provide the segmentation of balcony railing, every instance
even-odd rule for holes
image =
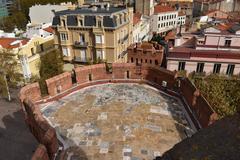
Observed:
[[[75,57],[74,60],[76,62],[87,62],[87,59],[85,58],[79,57]]]
[[[74,46],[78,48],[85,48],[89,45],[88,44],[87,42],[81,42],[75,41]]]

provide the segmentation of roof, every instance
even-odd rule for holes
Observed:
[[[183,11],[179,11],[178,14],[178,16],[185,16],[186,15]]]
[[[155,14],[159,13],[170,12],[174,12],[175,10],[175,9],[169,6],[156,5],[154,8],[154,12]]]
[[[48,27],[43,29],[45,31],[51,33],[53,33],[53,30],[51,26]]]
[[[55,12],[55,15],[59,16],[62,15],[82,14],[83,16],[84,14],[91,15],[110,15],[114,13],[122,11],[126,9],[125,7],[109,7],[109,9],[98,7],[97,6],[95,10],[92,8],[78,8],[74,10],[67,10]]]
[[[209,10],[205,15],[206,15],[216,12],[220,12],[226,14],[228,14],[226,12],[219,10],[215,10],[217,9],[213,10]]]
[[[134,13],[133,18],[133,25],[135,25],[140,22],[142,15],[141,13],[137,12],[138,13]]]
[[[10,49],[16,48],[20,47],[20,43],[23,45],[28,44],[26,43],[30,40],[29,39],[25,39],[11,38],[0,38],[0,44],[3,48]]]
[[[96,15],[104,16],[103,17],[103,26],[112,28],[117,27],[117,21],[115,16],[112,16],[112,13],[116,13],[122,11],[123,11],[127,8],[123,7],[111,7],[107,10],[106,8],[96,8],[96,10],[94,10],[90,8],[79,8],[75,10],[68,10],[56,12],[52,24],[53,26],[60,25],[60,16],[65,15],[67,18],[67,25],[70,26],[78,26],[77,17],[77,15],[84,15],[84,26],[90,27],[92,26],[96,26]]]

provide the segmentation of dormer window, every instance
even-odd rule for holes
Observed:
[[[119,19],[119,23],[122,24],[122,16],[120,14]]]
[[[98,27],[102,27],[102,21],[99,20],[98,23]]]
[[[79,26],[83,26],[83,20],[81,18],[79,21]]]
[[[63,18],[62,22],[62,26],[66,27],[66,22]]]

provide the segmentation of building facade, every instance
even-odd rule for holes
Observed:
[[[151,16],[154,12],[154,0],[135,0],[135,11],[136,13],[140,13],[144,15]]]
[[[186,14],[186,19],[189,21],[191,21],[193,16],[193,0],[159,0],[159,4],[165,6],[175,7],[177,10],[183,13],[184,13],[185,16]]]
[[[154,33],[154,32],[159,33],[163,35],[166,35],[167,32],[172,30],[175,29],[176,29],[178,21],[178,10],[177,12],[174,8],[167,6],[156,5],[154,9],[154,13],[151,18],[151,32]]]
[[[140,13],[135,13],[133,17],[133,43],[139,43],[137,42],[147,41],[149,40],[150,26],[150,18],[146,16],[144,16]]]
[[[8,16],[7,3],[7,1],[5,0],[0,0],[0,18]]]
[[[231,76],[232,75],[239,75],[240,73],[240,24],[221,24],[220,25],[209,27],[204,30],[202,36],[198,36],[194,37],[187,42],[183,43],[183,45],[178,46],[170,50],[169,55],[167,58],[167,68],[170,70],[186,71],[187,73],[196,72],[202,74],[211,74],[211,73]]]
[[[39,76],[39,66],[41,62],[40,57],[54,50],[54,45],[53,36],[44,37],[44,38],[39,36],[35,36],[30,39],[8,38],[4,37],[0,38],[0,50],[5,51],[3,50],[8,50],[17,56],[15,56],[15,57],[18,63],[17,70],[20,74],[22,74],[24,79],[28,79],[32,77],[33,76]]]
[[[133,8],[117,7],[112,7],[107,5],[102,7],[93,6],[90,8],[79,8],[75,10],[68,10],[60,12],[56,12],[53,22],[53,27],[55,31],[55,45],[61,48],[63,53],[64,59],[66,61],[86,63],[86,62],[91,61],[103,60],[109,62],[109,63],[126,61],[126,51],[128,46],[132,43],[133,19]]]

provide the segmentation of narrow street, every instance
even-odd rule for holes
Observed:
[[[18,91],[12,91],[14,92],[12,95],[13,99],[12,102],[8,102],[8,101],[0,97],[0,156],[0,160],[30,160],[32,155],[36,148],[38,144],[36,140],[31,133],[26,125],[24,120],[24,116],[21,110],[21,108],[17,98]]]

